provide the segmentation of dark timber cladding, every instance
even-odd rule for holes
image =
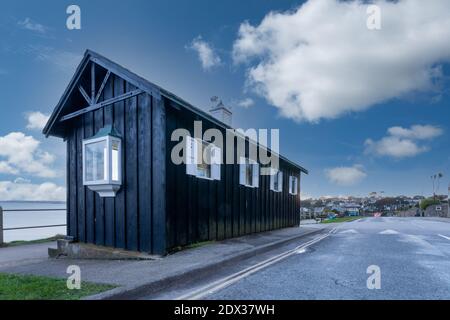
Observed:
[[[67,120],[68,168],[68,201],[69,207],[68,234],[75,237],[80,241],[115,247],[148,252],[157,251],[164,249],[161,241],[151,236],[159,233],[152,230],[159,228],[162,212],[152,220],[152,212],[157,203],[160,207],[155,210],[163,210],[160,199],[161,195],[154,195],[153,190],[158,190],[162,193],[163,183],[161,176],[162,171],[154,173],[157,186],[152,186],[152,164],[162,160],[151,156],[163,154],[165,146],[160,142],[164,137],[164,118],[161,114],[163,106],[157,104],[153,105],[154,98],[146,92],[132,98],[109,105],[103,108],[88,112],[79,117]],[[94,192],[83,186],[82,167],[82,140],[93,136],[100,128],[111,123],[122,137],[123,149],[123,177],[124,185],[114,198],[101,198]],[[106,84],[101,99],[106,99],[119,95],[133,86],[118,76],[112,74]],[[162,134],[152,135],[153,130]],[[152,208],[152,198],[159,202],[155,202]],[[154,227],[152,223],[159,224]]]
[[[239,184],[239,164],[220,165],[220,180],[201,179],[186,173],[186,164],[176,165],[170,159],[171,150],[178,141],[171,141],[171,133],[178,128],[185,128],[193,135],[194,121],[202,121],[203,131],[213,127],[221,130],[225,138],[227,126],[168,92],[137,76],[124,68],[93,52],[87,51],[84,58],[44,130],[44,134],[64,138],[67,143],[67,233],[78,241],[157,254],[163,254],[175,247],[206,240],[220,240],[251,233],[299,225],[300,197],[289,193],[289,176],[300,177],[301,172],[308,173],[305,169],[284,158],[280,157],[280,169],[283,173],[283,192],[270,191],[270,176],[260,176],[258,188],[250,188]],[[82,151],[83,141],[92,137],[105,126],[112,126],[122,139],[122,186],[114,197],[103,197],[83,185],[83,162]],[[248,154],[248,140],[245,147]]]
[[[274,192],[270,190],[270,176],[260,176],[259,188],[250,188],[239,184],[239,164],[229,165],[221,165],[221,181],[198,178],[187,174],[185,166],[173,164],[170,158],[170,153],[166,152],[167,187],[166,191],[167,219],[166,225],[167,233],[167,247],[183,246],[194,242],[229,238],[257,232],[295,226],[299,224],[300,197],[288,193],[289,175],[300,177],[300,170],[282,159],[280,161],[280,169],[283,173],[283,192]],[[190,111],[180,107],[175,103],[165,100],[166,106],[166,134],[169,138],[175,128],[186,128],[193,136],[193,125],[195,120],[202,120],[203,131],[212,128],[222,130],[225,138],[225,130],[211,122]],[[166,139],[167,150],[171,150],[178,142]],[[248,154],[248,141],[246,153]]]

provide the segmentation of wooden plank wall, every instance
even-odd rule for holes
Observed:
[[[154,182],[152,163],[163,160],[160,169],[165,167],[165,126],[164,105],[147,94],[146,93],[85,114],[70,121],[67,139],[68,147],[67,171],[68,191],[68,235],[76,237],[78,241],[157,254],[165,252],[165,234],[164,225],[165,217],[164,174],[163,170],[156,174],[158,179]],[[92,137],[102,127],[109,124],[113,125],[122,138],[123,158],[123,184],[115,198],[102,198],[82,184],[82,140]],[[108,81],[100,100],[111,98],[134,88],[121,78],[112,75]],[[154,139],[153,130],[164,132]],[[157,154],[160,160],[154,159]],[[155,208],[155,200],[158,204]]]
[[[185,165],[174,165],[170,158],[171,150],[178,142],[173,142],[170,138],[173,131],[178,128],[186,128],[193,136],[193,124],[195,120],[202,120],[199,116],[183,108],[170,106],[171,102],[166,102],[167,121],[166,134],[167,151],[166,158],[167,186],[166,190],[167,218],[166,224],[168,249],[201,241],[226,239],[252,233],[299,225],[300,199],[299,195],[290,195],[288,191],[289,175],[300,177],[300,170],[280,159],[280,167],[283,172],[283,193],[278,193],[270,190],[270,176],[261,176],[258,189],[239,185],[239,165],[221,165],[221,181],[212,181],[187,175]],[[203,132],[209,128],[216,128],[211,122],[203,120]]]
[[[221,165],[221,181],[211,181],[187,175],[185,165],[174,165],[170,158],[171,149],[177,143],[170,141],[171,132],[178,128],[186,128],[193,134],[193,120],[203,120],[203,131],[216,126],[182,107],[173,107],[172,102],[157,99],[146,93],[85,114],[68,122],[67,138],[68,234],[83,242],[158,254],[165,253],[167,249],[207,240],[220,240],[258,232],[299,225],[300,197],[288,193],[289,174],[300,176],[298,169],[280,160],[280,166],[284,176],[282,193],[271,192],[269,176],[260,176],[259,188],[248,188],[239,184],[239,165]],[[82,184],[82,140],[92,137],[102,126],[112,123],[122,137],[123,186],[114,198],[101,198]],[[107,83],[100,100],[113,97],[135,88],[119,77],[112,75]]]

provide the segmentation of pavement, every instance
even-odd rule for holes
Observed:
[[[56,242],[48,242],[44,243],[25,245],[20,245],[9,247],[0,248],[0,269],[5,268],[11,268],[16,267],[22,265],[27,265],[40,262],[47,261],[48,255],[48,248],[56,248]]]
[[[0,248],[0,272],[23,274],[31,274],[65,278],[69,277],[66,271],[69,265],[76,265],[80,267],[82,281],[112,284],[117,285],[116,289],[88,298],[95,299],[125,299],[138,298],[163,289],[175,283],[180,283],[187,279],[195,279],[214,273],[219,267],[232,264],[277,248],[306,236],[320,233],[329,226],[323,225],[314,225],[270,231],[222,241],[210,243],[200,247],[184,250],[167,256],[161,259],[140,261],[132,260],[76,260],[64,258],[60,259],[48,259],[46,249],[50,246],[55,247],[54,243],[48,243],[36,245],[28,245],[5,248]]]
[[[303,219],[300,221],[300,225],[305,225],[318,224],[318,221],[314,219]]]
[[[339,224],[333,233],[322,240],[265,268],[241,278],[236,282],[225,285],[217,279],[208,281],[216,283],[216,287],[211,287],[201,295],[201,299],[297,299],[369,300],[416,299],[422,300],[439,299],[450,300],[450,227],[447,220],[416,218],[382,218],[366,218],[352,222]],[[370,276],[367,272],[368,266],[378,266],[380,271],[380,289],[368,289],[367,282]],[[290,250],[296,244],[289,244],[277,251]],[[163,298],[173,298],[168,293]],[[199,292],[198,288],[193,288],[194,292]],[[173,296],[180,294],[179,289]],[[183,295],[190,290],[184,290]]]

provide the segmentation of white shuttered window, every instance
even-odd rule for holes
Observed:
[[[240,169],[240,184],[249,187],[259,187],[259,165],[256,161],[249,159],[245,158],[241,158],[239,163]]]
[[[281,171],[274,169],[272,169],[272,173],[273,173],[270,177],[270,190],[277,192],[282,192],[283,188],[283,175]]]
[[[297,195],[298,191],[298,177],[294,176],[290,176],[289,179],[289,193],[292,195]]]
[[[213,144],[187,136],[186,139],[186,173],[200,178],[215,180],[220,180],[221,178],[220,172],[221,168],[221,149]]]

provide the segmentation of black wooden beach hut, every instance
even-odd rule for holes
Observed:
[[[185,128],[194,137],[194,121],[202,121],[203,130],[214,128],[224,132],[231,127],[210,114],[195,107],[171,93],[140,77],[97,53],[88,50],[42,132],[46,135],[63,138],[67,144],[67,234],[77,241],[162,255],[175,247],[206,240],[219,240],[247,234],[298,225],[300,210],[300,175],[307,172],[304,168],[279,155],[279,171],[273,175],[259,175],[258,162],[228,164],[191,170],[188,164],[175,164],[171,158],[171,151],[178,142],[171,139],[174,129]],[[246,155],[250,140],[246,139]],[[227,152],[225,144],[222,151]]]

